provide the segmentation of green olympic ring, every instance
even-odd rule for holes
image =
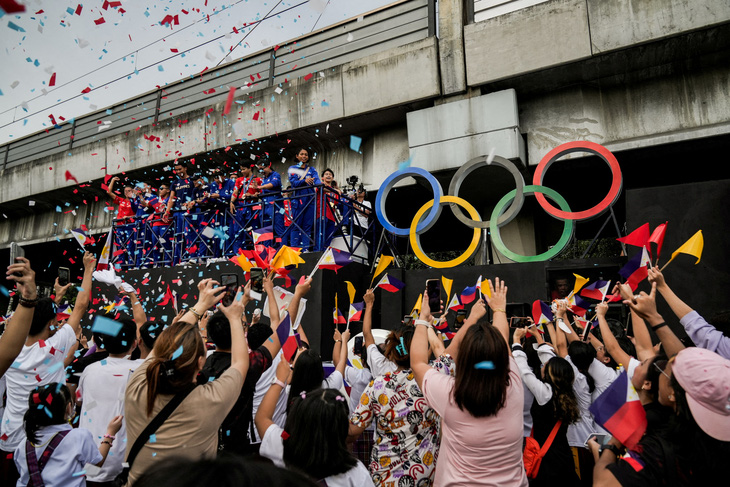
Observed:
[[[508,221],[498,223],[498,219],[507,209],[508,205],[514,200],[516,193],[516,189],[505,195],[497,204],[492,212],[490,219],[490,230],[492,237],[492,242],[495,248],[506,257],[515,262],[523,263],[528,262],[538,262],[548,260],[556,256],[568,245],[573,235],[575,224],[574,220],[564,219],[564,227],[560,238],[554,247],[543,253],[531,256],[527,256],[515,253],[506,247],[501,238],[499,228],[510,222]],[[559,205],[562,211],[566,212],[570,212],[571,210],[566,200],[555,190],[539,185],[526,185],[523,190],[523,194],[527,195],[530,194],[541,193],[547,196]]]

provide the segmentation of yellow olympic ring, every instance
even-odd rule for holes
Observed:
[[[467,260],[476,250],[480,242],[481,236],[481,230],[478,228],[474,228],[473,238],[467,250],[460,256],[449,261],[436,261],[429,258],[421,249],[419,236],[416,232],[417,227],[425,213],[434,205],[434,198],[421,207],[415,215],[410,226],[410,243],[416,256],[424,263],[434,268],[448,268],[458,266]],[[472,219],[476,221],[481,221],[480,214],[472,205],[462,198],[454,196],[441,196],[438,204],[443,205],[449,203],[457,204],[467,211]]]

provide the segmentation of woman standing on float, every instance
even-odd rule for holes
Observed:
[[[309,150],[304,147],[297,152],[296,158],[298,163],[290,167],[288,171],[288,179],[294,191],[290,196],[292,208],[294,228],[291,229],[291,246],[300,247],[304,250],[310,250],[312,242],[312,231],[315,214],[316,201],[314,196],[315,192],[312,186],[323,184],[316,170],[309,165]]]

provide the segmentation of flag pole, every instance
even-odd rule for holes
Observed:
[[[319,267],[318,267],[321,262],[323,257],[324,257],[325,253],[323,253],[320,257],[315,265],[313,270],[312,271],[309,275],[308,278],[312,278],[314,274],[315,274]]]
[[[660,268],[660,272],[661,272],[672,262],[673,258],[669,260],[664,266]]]

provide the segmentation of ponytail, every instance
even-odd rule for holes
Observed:
[[[24,416],[24,427],[27,439],[32,443],[37,442],[37,432],[42,427],[51,425],[64,424],[67,420],[66,415],[67,407],[72,401],[71,393],[67,386],[61,383],[51,383],[47,385],[37,387],[30,392],[28,399],[28,409]]]
[[[146,371],[147,387],[147,416],[151,416],[157,396],[161,394],[175,394],[191,384],[195,375],[198,371],[198,359],[205,356],[205,347],[197,325],[182,321],[178,321],[167,328],[161,333],[155,342],[153,351],[154,355]]]

